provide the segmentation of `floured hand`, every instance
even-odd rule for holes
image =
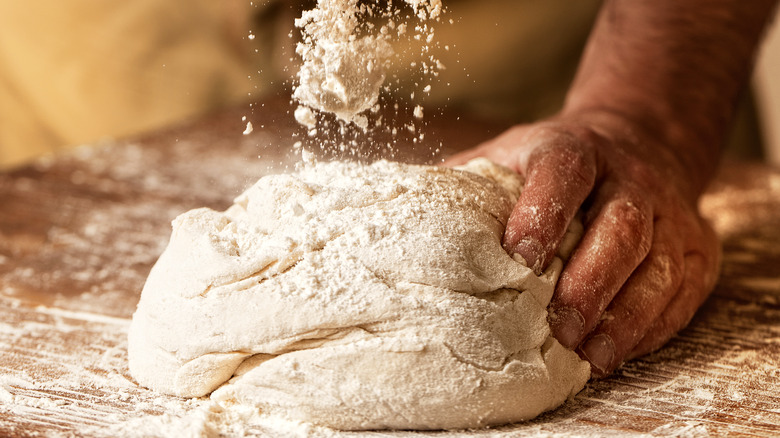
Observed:
[[[673,0],[638,1],[606,0],[590,37],[577,73],[559,116],[546,122],[513,128],[494,140],[452,159],[453,164],[475,156],[485,156],[526,176],[526,187],[509,220],[503,244],[508,251],[519,254],[537,271],[547,265],[567,223],[582,209],[585,234],[565,267],[551,304],[551,324],[555,337],[564,345],[576,349],[591,362],[596,375],[612,372],[622,361],[657,349],[686,324],[715,285],[720,255],[716,236],[697,211],[697,199],[714,174],[736,104],[749,79],[751,62],[763,28],[777,0],[759,0],[746,7],[736,0],[678,2]]]
[[[673,153],[672,145],[663,144],[621,118],[601,113],[560,118],[536,124],[514,127],[497,138],[450,159],[448,164],[458,164],[478,156],[483,156],[513,169],[526,177],[526,187],[512,213],[504,237],[504,245],[508,252],[519,254],[538,271],[549,264],[568,224],[580,209],[584,213],[585,235],[565,268],[551,304],[551,324],[556,338],[565,346],[574,349],[591,362],[596,375],[608,374],[625,360],[657,349],[687,324],[714,286],[719,267],[719,243],[711,228],[701,217],[697,208],[699,181],[691,181],[692,174]]]

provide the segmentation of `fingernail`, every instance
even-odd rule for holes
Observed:
[[[615,353],[615,348],[611,337],[605,334],[599,334],[587,341],[581,350],[586,359],[596,368],[604,374],[611,368]]]
[[[551,329],[555,338],[559,341],[560,344],[569,349],[574,349],[579,342],[583,334],[584,326],[584,319],[580,312],[572,308],[562,308],[554,310],[551,314],[550,319]]]
[[[537,275],[540,274],[542,269],[540,257],[543,253],[543,247],[538,241],[531,239],[524,239],[519,241],[510,248],[506,248],[512,256],[519,255],[524,260],[526,265],[534,271]]]

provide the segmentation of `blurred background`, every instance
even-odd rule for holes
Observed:
[[[296,70],[294,20],[303,8],[313,7],[313,1],[302,2],[263,0],[133,0],[126,2],[106,2],[102,0],[39,0],[32,2],[0,0],[0,170],[20,166],[35,158],[80,145],[144,133],[189,120],[228,107],[246,105],[271,93],[288,93]],[[421,101],[426,106],[451,108],[482,118],[512,122],[529,122],[554,113],[560,106],[600,4],[599,0],[481,0],[443,0],[449,11],[436,28],[434,55],[447,67],[437,78],[423,78],[408,65],[421,54],[414,41],[398,41],[396,50],[400,57],[390,74],[396,94],[408,100],[411,91],[421,88],[420,80],[431,80],[432,90]],[[743,100],[726,155],[780,164],[780,118],[780,32],[775,25],[763,47],[750,92]]]

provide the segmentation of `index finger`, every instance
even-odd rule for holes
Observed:
[[[570,222],[594,187],[597,171],[597,166],[595,149],[587,140],[592,134],[585,133],[584,137],[567,131],[546,128],[526,137],[533,149],[526,165],[526,181],[525,186],[510,216],[503,240],[504,247],[510,255],[519,254],[535,272],[539,273],[548,266],[563,238]]]

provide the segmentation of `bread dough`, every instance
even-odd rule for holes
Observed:
[[[186,212],[174,220],[170,243],[150,273],[129,331],[129,362],[131,374],[142,385],[165,393],[188,397],[207,396],[223,404],[255,404],[262,412],[340,429],[445,429],[478,427],[527,420],[566,401],[583,387],[590,374],[589,366],[551,337],[546,310],[563,263],[559,258],[538,278],[525,264],[508,256],[500,244],[506,222],[523,184],[517,174],[479,158],[460,169],[406,165],[384,161],[368,165],[340,162],[315,164],[297,173],[264,177],[239,197],[225,213],[203,208]],[[579,230],[570,227],[569,250]]]

